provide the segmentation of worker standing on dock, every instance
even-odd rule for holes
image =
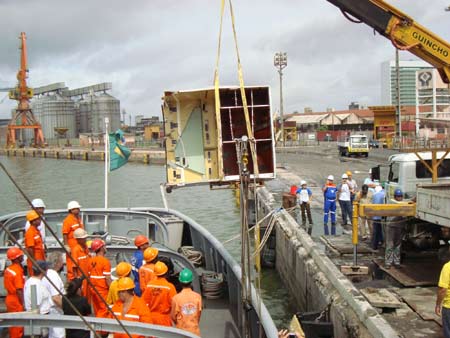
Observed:
[[[371,237],[372,229],[372,220],[366,217],[363,217],[359,216],[359,232],[362,236],[362,240],[364,241]],[[372,204],[373,194],[369,190],[368,186],[365,184],[363,184],[360,191],[356,194],[356,201],[360,204]]]
[[[312,198],[312,191],[307,186],[307,181],[302,180],[300,186],[296,191],[297,198],[297,202],[300,207],[302,219],[302,226],[305,227],[306,225],[306,220],[308,217],[309,226],[307,231],[309,235],[311,235],[313,223],[311,213],[310,205]]]
[[[115,303],[119,298],[118,297],[118,280],[123,277],[129,277],[131,273],[132,269],[132,265],[127,262],[120,262],[116,267],[116,272],[118,279],[111,282],[108,293],[107,298],[107,303],[111,305]]]
[[[373,216],[373,220],[372,243],[372,249],[374,250],[378,250],[380,244],[384,243],[383,242],[382,224],[381,223],[382,219],[381,216]],[[385,192],[383,188],[378,184],[375,188],[375,192],[372,199],[372,204],[385,204]]]
[[[33,207],[36,212],[40,215],[41,221],[40,225],[38,226],[38,230],[40,231],[42,239],[45,245],[46,232],[45,231],[45,225],[43,221],[42,220],[44,217],[44,212],[46,207],[43,201],[43,200],[38,198],[31,201]],[[27,221],[25,225],[25,232],[29,229],[30,225],[29,221]]]
[[[352,173],[351,171],[347,171],[346,173],[348,177],[347,182],[348,183],[351,190],[351,204],[353,207],[353,201],[355,200],[358,189],[358,185],[355,179],[352,178]],[[352,214],[350,214],[350,219],[352,216]]]
[[[106,300],[108,295],[109,287],[111,283],[111,265],[109,260],[105,257],[106,253],[106,249],[105,242],[99,238],[92,240],[91,249],[96,255],[90,259],[90,270],[89,268],[90,275],[89,277],[92,284],[104,300]],[[108,318],[108,310],[106,305],[102,299],[100,299],[96,292],[92,290],[90,291],[94,313],[95,317]]]
[[[74,238],[77,242],[77,245],[73,249],[71,254],[77,265],[73,265],[71,273],[74,278],[84,278],[83,274],[89,277],[90,263],[90,259],[89,250],[86,244],[88,234],[83,228],[79,228],[74,231]],[[89,299],[88,294],[87,284],[87,280],[83,280],[82,289],[82,294]]]
[[[352,211],[351,199],[351,195],[353,191],[348,181],[348,176],[345,172],[342,176],[342,181],[337,187],[339,204],[340,204],[342,216],[342,225],[344,226],[351,223]],[[348,219],[349,223],[346,223]]]
[[[372,169],[369,169],[369,177],[368,177],[364,180],[364,184],[366,184],[369,188],[369,190],[373,195],[375,192],[376,183],[373,178]]]
[[[119,320],[124,320],[145,323],[150,324],[154,323],[149,310],[144,301],[134,294],[135,284],[132,279],[128,277],[120,278],[118,282],[119,299],[112,307],[112,312],[116,315]],[[114,338],[127,338],[130,336],[125,333],[114,333]],[[144,338],[142,335],[131,335],[132,338]]]
[[[142,297],[150,310],[153,323],[157,325],[171,326],[172,324],[170,315],[171,311],[172,298],[176,295],[176,290],[173,284],[167,281],[168,269],[167,265],[159,260],[155,265],[154,271],[157,278],[149,283],[148,284]]]
[[[26,218],[29,223],[30,221],[30,227],[25,234],[25,246],[29,255],[36,260],[45,260],[45,251],[43,242],[40,231],[39,232],[38,227],[41,223],[40,215],[36,211],[32,210],[27,213]],[[29,258],[27,261],[28,271],[29,276],[32,276],[32,262]]]
[[[334,175],[329,175],[325,184],[322,189],[324,196],[324,234],[329,235],[328,221],[329,213],[331,214],[331,235],[336,235],[336,205],[337,189],[335,184],[333,183],[334,179]]]
[[[401,247],[402,241],[405,225],[405,218],[401,216],[397,216],[395,217],[391,217],[387,223],[386,228],[386,237],[385,260],[385,268],[388,269],[393,265],[396,267],[400,267],[401,259]],[[403,192],[397,188],[394,192],[394,199],[393,203],[398,203],[403,201]]]
[[[192,288],[193,274],[191,270],[184,268],[179,275],[179,282],[181,283],[182,289],[179,293],[172,298],[171,311],[171,318],[177,328],[185,330],[195,334],[195,335],[200,336],[199,324],[202,310],[202,299],[201,295],[193,291]]]
[[[152,247],[148,247],[144,252],[144,256],[145,264],[139,268],[139,281],[142,294],[143,294],[145,290],[148,283],[156,278],[154,271],[154,266],[157,260],[159,251],[158,249]]]
[[[435,308],[435,312],[438,316],[442,316],[442,325],[445,338],[450,338],[450,291],[449,293],[450,285],[450,262],[447,262],[443,267],[441,271],[439,280],[438,285],[436,305]]]
[[[76,201],[70,201],[67,208],[68,210],[68,215],[64,220],[62,230],[64,247],[70,254],[77,244],[77,240],[74,238],[74,234],[77,229],[84,229],[84,225],[80,216],[80,211],[81,205]],[[66,258],[67,277],[68,281],[69,281],[77,277],[72,274],[73,269],[73,264],[69,257]]]
[[[10,247],[7,252],[7,258],[13,263],[4,270],[4,287],[7,293],[5,301],[7,312],[20,312],[24,311],[24,292],[23,294],[25,279],[22,264],[24,254],[18,247]],[[9,327],[9,338],[22,338],[24,330],[23,327]]]
[[[143,255],[144,251],[150,246],[149,240],[146,236],[142,235],[137,235],[135,238],[134,243],[137,248],[133,255],[131,259],[132,271],[135,283],[135,293],[138,297],[142,295],[140,286],[139,281],[139,270],[143,263],[144,258]]]

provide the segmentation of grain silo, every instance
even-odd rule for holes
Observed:
[[[76,102],[77,110],[77,124],[79,133],[88,133],[92,132],[91,121],[91,100],[89,99],[83,98]]]
[[[91,122],[91,132],[96,133],[103,133],[104,131],[105,122],[104,121],[105,117],[109,117],[109,131],[114,131],[120,128],[120,101],[114,97],[106,93],[102,93],[101,95],[95,96],[90,95],[86,97],[86,101],[88,102],[87,106],[91,108]]]
[[[78,134],[76,126],[75,105],[73,100],[56,93],[57,94],[47,95],[36,100],[34,104],[36,108],[36,114],[38,119],[41,124],[45,139],[53,139],[57,138],[56,129],[62,130],[67,129],[63,137],[66,138],[76,138]]]

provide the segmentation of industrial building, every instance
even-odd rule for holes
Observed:
[[[78,138],[80,134],[103,134],[105,131],[105,117],[109,118],[109,131],[113,131],[120,128],[120,101],[106,92],[112,89],[112,83],[103,83],[75,89],[68,89],[63,82],[49,85],[40,87],[34,89],[34,97],[31,103],[32,110],[37,120],[41,123],[44,136],[46,140],[61,138],[68,139]]]

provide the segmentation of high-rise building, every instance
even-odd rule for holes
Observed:
[[[423,61],[417,60],[411,61],[399,61],[400,75],[400,104],[403,106],[412,106],[416,105],[416,71],[424,69],[432,69],[433,67],[429,64]],[[386,61],[381,64],[381,105],[397,105],[396,82],[396,61]]]

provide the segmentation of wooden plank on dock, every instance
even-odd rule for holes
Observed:
[[[384,260],[380,259],[374,260],[375,264],[382,270],[401,284],[406,287],[431,286],[435,286],[439,277],[440,268],[443,266],[436,258],[426,258],[422,259],[416,259],[403,262],[400,268],[392,267],[389,269],[384,268]],[[427,273],[423,273],[423,267],[427,266]]]
[[[345,234],[338,236],[321,236],[321,241],[328,247],[333,251],[337,252],[341,255],[349,254],[353,254],[353,247],[351,235]],[[360,242],[357,247],[358,254],[367,254],[376,253],[377,251],[372,250],[368,244],[364,242]]]
[[[361,292],[372,306],[380,308],[401,308],[401,303],[395,295],[386,289],[378,289],[368,287],[370,288],[360,289]]]
[[[442,326],[442,322],[441,317],[437,316],[434,311],[435,310],[436,296],[436,288],[406,288],[402,289],[399,289],[395,291],[423,320],[428,321],[434,321]]]

